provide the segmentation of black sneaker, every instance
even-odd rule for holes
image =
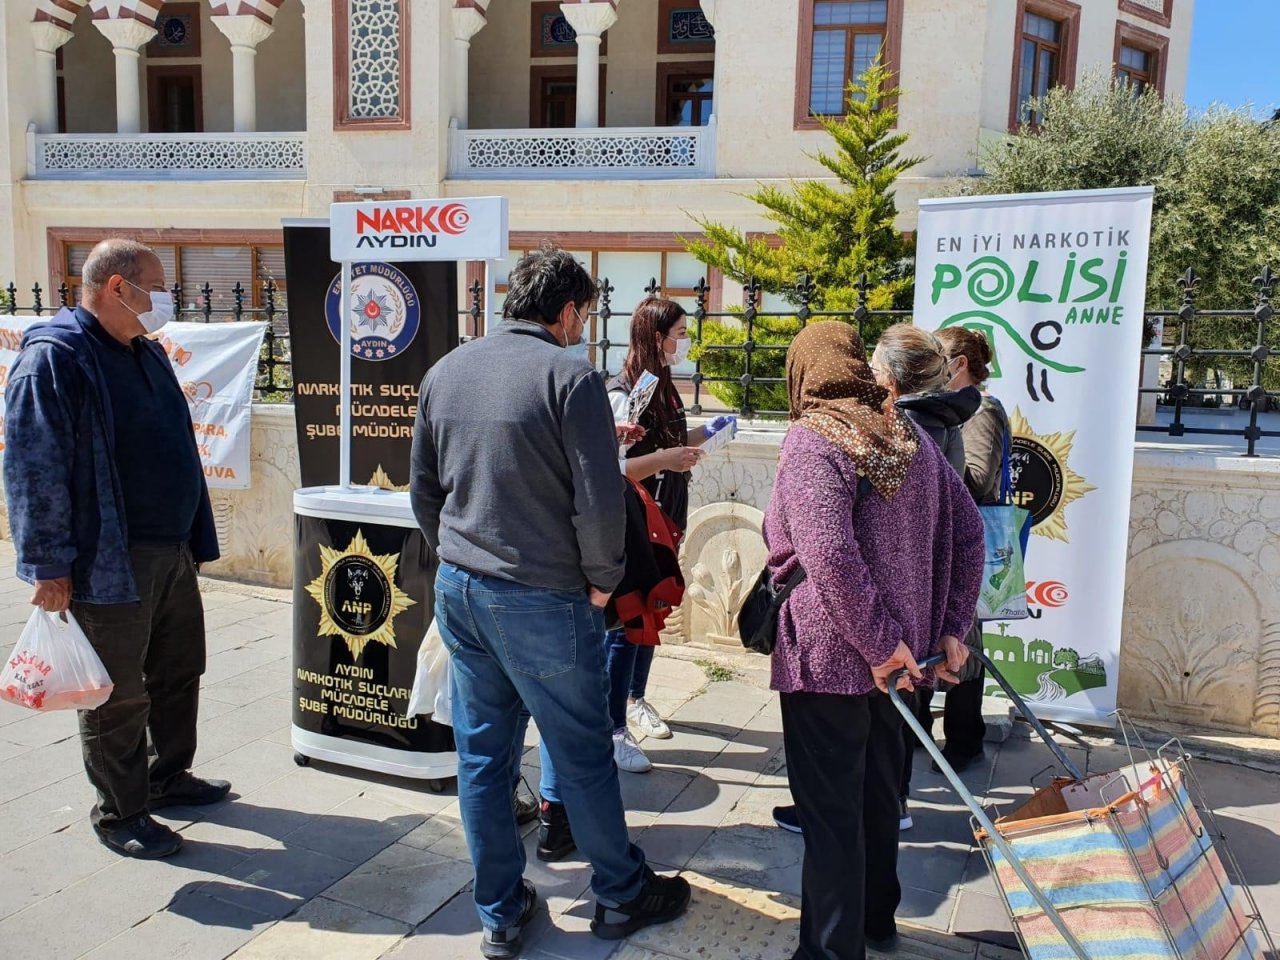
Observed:
[[[802,833],[801,827],[798,816],[797,808],[793,805],[774,807],[773,812],[773,818],[776,825],[783,830],[798,834]]]
[[[174,806],[201,806],[222,802],[229,794],[232,786],[229,782],[221,780],[203,780],[187,771],[177,777],[163,793],[151,797],[148,805],[151,810]]]
[[[540,806],[536,798],[529,796],[521,796],[518,791],[513,798],[513,803],[516,821],[518,825],[523,826],[539,818]]]
[[[545,862],[555,862],[563,859],[577,849],[564,805],[543,800],[540,809],[540,827],[538,833],[536,854],[538,859]]]
[[[141,859],[161,859],[177,853],[183,845],[183,837],[144,813],[128,820],[94,825],[94,831],[105,846],[124,856]]]
[[[659,876],[646,866],[644,885],[639,895],[628,903],[613,907],[598,904],[591,925],[591,933],[604,940],[620,940],[650,926],[670,922],[682,915],[690,903],[691,889],[687,880],[680,876]]]
[[[530,881],[523,879],[522,885],[526,898],[526,904],[516,926],[500,930],[483,929],[480,953],[488,960],[514,960],[521,955],[521,941],[523,930],[533,918],[537,904],[536,889]]]

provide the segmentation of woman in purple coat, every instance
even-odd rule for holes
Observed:
[[[793,424],[785,440],[764,527],[773,581],[780,586],[800,564],[808,575],[782,606],[772,667],[772,688],[780,693],[789,779],[805,842],[799,960],[863,960],[867,946],[892,949],[897,940],[894,914],[901,898],[896,873],[899,822],[898,783],[905,753],[900,718],[886,694],[888,676],[905,667],[904,690],[924,678],[916,661],[939,649],[948,656],[938,675],[951,680],[968,654],[961,641],[973,620],[983,562],[983,522],[960,477],[876,383],[857,332],[845,322],[812,323],[796,337],[786,358]]]

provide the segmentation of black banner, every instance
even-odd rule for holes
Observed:
[[[353,265],[352,302],[346,316],[353,326],[352,483],[407,490],[412,432],[419,384],[430,366],[458,344],[456,262],[421,263],[361,263]],[[339,483],[340,386],[340,267],[329,259],[329,230],[324,224],[284,227],[285,256],[292,366],[302,487],[320,486]]]
[[[382,747],[420,752],[444,752],[454,750],[452,730],[423,716],[404,716],[415,677],[418,649],[433,614],[432,588],[436,564],[420,531],[371,521],[361,523],[296,515],[295,539],[293,724],[300,729],[325,736],[353,739]]]

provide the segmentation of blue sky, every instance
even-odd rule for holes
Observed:
[[[1276,28],[1280,20],[1280,4],[1275,0],[1196,0],[1195,7],[1186,101],[1192,108],[1203,108],[1217,101],[1236,107],[1251,100],[1259,114],[1270,114],[1270,108],[1280,105],[1280,60],[1275,53]]]

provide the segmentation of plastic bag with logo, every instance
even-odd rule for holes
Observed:
[[[451,659],[435,620],[429,626],[418,653],[415,679],[406,710],[406,716],[430,715],[434,722],[452,727],[451,700]]]
[[[37,607],[33,611],[16,645],[0,670],[0,699],[38,711],[95,709],[107,701],[113,691],[113,683],[100,659],[70,612],[52,615]]]

